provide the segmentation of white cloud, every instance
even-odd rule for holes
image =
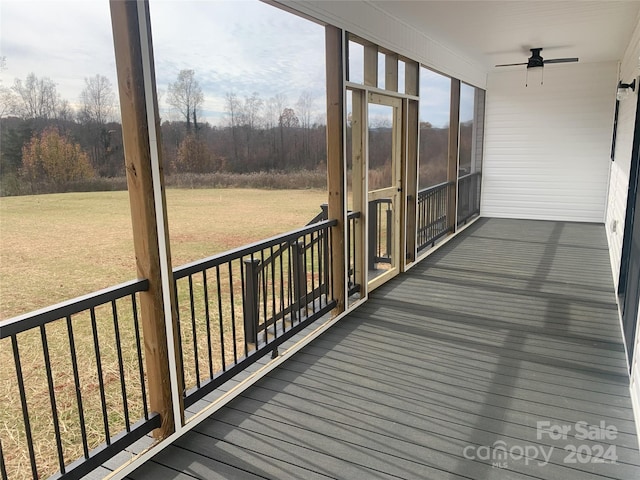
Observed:
[[[57,84],[59,93],[72,103],[77,102],[80,92],[84,86],[84,78],[100,73],[110,79],[115,87],[116,77],[109,8],[108,1],[24,1],[2,0],[0,20],[0,54],[7,57],[7,69],[3,74],[3,84],[12,85],[15,78],[24,79],[31,71],[39,77],[49,77]]]
[[[241,98],[256,92],[265,100],[277,94],[285,94],[293,109],[301,91],[310,91],[316,100],[312,118],[323,118],[325,102],[324,31],[322,26],[256,0],[150,0],[157,84],[160,93],[166,93],[168,84],[174,80],[181,69],[193,69],[205,95],[203,116],[216,125],[224,120],[224,100],[226,92],[234,92]],[[7,57],[7,70],[2,73],[3,85],[11,85],[16,77],[24,79],[31,71],[40,77],[49,77],[56,83],[61,96],[76,105],[85,78],[100,74],[109,78],[115,87],[117,83],[109,7],[108,0],[68,1],[2,0],[0,20],[0,54]],[[450,79],[422,67],[420,119],[442,127],[449,122],[449,97]],[[351,61],[352,78],[357,81],[362,75],[362,52]],[[161,110],[163,117],[170,117],[170,112],[161,97]],[[468,95],[463,87],[461,104],[468,106]],[[468,108],[461,111],[463,120],[469,115]]]
[[[324,75],[324,30],[321,26],[257,1],[213,2],[152,0],[150,4],[158,87],[165,90],[181,69],[193,69],[205,95],[204,111],[209,112],[208,119],[216,124],[224,107],[224,98],[227,92],[234,92],[241,98],[256,92],[265,100],[279,93],[286,94],[292,107],[303,90],[311,91],[314,97],[324,99],[325,82]],[[325,101],[318,101],[317,105],[322,106]]]
[[[257,91],[264,100],[278,93],[286,93],[292,108],[303,90],[311,91],[319,108],[314,117],[323,113],[325,83],[324,60],[324,27],[257,1],[203,1],[151,0],[150,5],[157,85],[160,92],[166,92],[168,83],[174,81],[180,69],[194,69],[205,94],[204,114],[210,121],[218,123],[224,108],[224,95],[232,91],[242,97]],[[117,85],[109,6],[108,0],[48,1],[2,0],[0,22],[2,55],[7,57],[7,69],[3,74],[3,84],[12,85],[15,78],[24,79],[31,71],[39,77],[49,77],[55,82],[62,97],[75,104],[84,85],[84,78],[99,74],[104,75]],[[168,112],[165,105],[161,105],[164,117]]]

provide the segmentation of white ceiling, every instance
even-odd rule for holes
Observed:
[[[404,22],[424,32],[427,36],[472,59],[479,65],[488,70],[492,70],[495,64],[525,62],[530,55],[529,48],[543,47],[542,57],[547,58],[579,57],[580,62],[595,62],[620,60],[639,19],[640,1],[437,1],[371,0],[372,4]]]

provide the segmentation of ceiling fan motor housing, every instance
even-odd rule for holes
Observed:
[[[531,50],[532,54],[527,63],[527,68],[543,67],[544,65],[544,61],[540,54],[542,50],[542,48],[534,48],[532,49]]]

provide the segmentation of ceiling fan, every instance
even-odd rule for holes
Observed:
[[[579,59],[575,57],[573,58],[566,58],[550,59],[544,60],[540,53],[544,48],[531,48],[531,57],[529,57],[527,62],[523,63],[519,63],[505,64],[496,65],[496,67],[501,67],[522,65],[526,65],[527,69],[532,68],[539,67],[543,67],[545,64],[562,63],[578,62]]]

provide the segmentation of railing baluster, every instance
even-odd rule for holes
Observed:
[[[219,336],[220,340],[220,346],[222,366],[222,370],[225,371],[226,369],[226,357],[224,333],[224,323],[222,303],[222,291],[220,277],[220,271],[219,266],[216,266],[217,301],[218,307],[219,328],[220,332]],[[234,346],[235,344],[235,331],[234,333]],[[234,359],[234,363],[238,361]],[[235,355],[235,348],[234,353]]]
[[[326,290],[328,295],[329,290],[330,268],[329,266],[331,261],[330,257],[330,253],[329,244],[330,246],[329,237],[329,228],[322,229],[323,242],[323,246],[324,274],[325,278],[324,281]]]
[[[369,217],[368,222],[368,236],[369,240],[368,251],[368,269],[371,270],[375,268],[377,252],[377,233],[378,229],[377,224],[377,204],[375,200],[368,203],[368,213]]]
[[[284,264],[283,257],[285,249],[284,250],[284,245],[280,244],[279,249],[280,253],[279,256],[280,276],[279,274],[280,282],[280,308],[283,313],[282,318],[282,329],[283,333],[286,330],[285,325],[285,320],[286,316],[284,312],[285,312],[285,303],[284,280]]]
[[[314,238],[314,232],[311,232],[310,237],[310,257],[311,263],[310,261],[311,279],[311,295],[312,311],[315,315],[316,309],[316,303],[315,298],[316,300],[315,285],[315,264],[314,245],[315,247]]]
[[[323,269],[324,259],[322,253],[322,248],[324,239],[323,236],[322,231],[318,231],[317,244],[318,271],[318,286],[320,298],[322,298],[322,296],[325,292],[324,287],[325,287],[324,282]]]
[[[194,365],[196,380],[196,384],[199,389],[200,385],[199,358],[198,354],[197,331],[195,308],[193,285],[193,276],[189,274],[188,278],[189,294],[190,309],[192,332],[193,353],[194,359]]]
[[[144,368],[142,354],[140,331],[137,308],[136,293],[131,294],[132,309],[135,334],[138,363],[139,372],[141,389],[141,397],[143,405],[144,418],[148,421],[149,417],[144,372]]]
[[[277,339],[278,334],[277,332],[276,309],[276,286],[275,275],[276,263],[274,258],[274,254],[273,245],[270,248],[270,255],[271,263],[270,261],[271,277],[271,286],[272,308],[272,318],[274,319],[273,323],[274,339]],[[266,323],[265,328],[266,330]]]
[[[58,415],[52,371],[48,344],[45,325],[41,325],[40,328],[41,338],[43,349],[44,362],[47,378],[52,415],[52,419],[54,428],[56,445],[60,472],[65,474],[65,465],[64,456],[62,448],[60,431]]]
[[[80,382],[79,377],[77,360],[71,316],[66,317],[67,330],[70,346],[70,352],[76,392],[76,397],[83,447],[84,458],[89,457],[85,422]]]
[[[104,429],[104,437],[107,445],[111,445],[111,436],[109,432],[109,416],[107,412],[107,400],[104,393],[104,378],[102,368],[102,357],[100,354],[100,343],[98,337],[98,325],[96,321],[96,311],[93,306],[89,311],[91,318],[91,330],[93,337],[93,349],[96,355],[96,370],[98,374],[98,384],[100,387],[100,405],[102,409],[102,421]]]
[[[246,309],[248,306],[246,300],[247,296],[246,287],[246,280],[245,267],[247,260],[242,255],[239,260],[241,281],[241,288],[243,307],[243,322],[246,322]],[[243,338],[244,336],[244,356],[247,357],[248,355],[248,341],[246,329],[245,328]],[[234,344],[235,342],[235,331],[234,333]],[[235,361],[237,362],[237,358]]]
[[[299,312],[303,307],[303,294],[306,301],[306,284],[304,243],[299,240],[292,245],[293,265],[293,277],[294,285],[293,283],[295,308],[299,315],[303,314]]]
[[[174,277],[174,290],[176,293],[175,297],[176,311],[176,329],[178,340],[180,360],[181,381],[182,387],[182,392],[186,392],[185,366],[184,357],[184,350],[182,347],[182,327],[180,317],[180,307],[178,291],[178,279]]]
[[[207,338],[208,359],[209,373],[209,379],[212,379],[214,375],[213,367],[212,348],[212,344],[210,322],[210,311],[209,307],[208,286],[206,271],[206,269],[202,271],[203,285],[203,298],[205,313],[206,334]]]
[[[387,226],[386,235],[386,257],[391,259],[392,247],[391,249],[392,239],[392,235],[393,231],[392,227],[393,221],[393,212],[388,203],[386,214],[386,222]],[[396,261],[400,261],[397,258]]]
[[[332,231],[329,227],[325,227],[325,234],[327,237],[327,241],[325,245],[326,251],[330,254],[326,256],[328,257],[328,262],[333,263],[333,253],[329,247],[329,245],[332,245],[332,235],[333,235]],[[335,291],[334,276],[333,272],[329,275],[330,283],[330,289],[332,300],[335,298]]]
[[[296,251],[294,245],[294,243],[290,243],[287,250],[288,254],[287,262],[288,288],[288,298],[290,310],[290,326],[292,327],[296,318],[297,318],[298,313],[296,310],[296,303],[295,296],[297,291],[297,287],[295,286],[294,263],[294,259],[296,255]]]
[[[127,433],[131,431],[131,427],[130,423],[126,387],[122,349],[120,334],[116,302],[114,299],[111,303],[112,307],[112,314],[114,326],[116,345],[119,368],[120,375],[121,391],[123,403],[123,410],[126,428]]]
[[[234,363],[238,362],[237,350],[236,329],[236,317],[235,313],[234,290],[233,281],[232,266],[233,268],[232,261],[228,262],[229,268],[229,277],[230,293],[231,315],[231,325],[232,329],[233,343]],[[240,264],[240,270],[242,270],[241,262]],[[218,285],[220,289],[220,284],[218,281]]]
[[[264,249],[260,249],[260,263],[263,267],[260,272],[260,281],[262,288],[262,302],[263,316],[264,334],[263,332],[264,343],[267,344],[268,342],[268,334],[267,321],[268,317],[267,310],[268,306],[267,289],[267,283],[268,275],[266,271],[269,267],[269,265],[265,265],[264,258]],[[259,320],[255,328],[258,330],[260,329],[260,323]]]
[[[37,469],[33,441],[28,409],[21,364],[18,344],[16,335],[12,335],[11,338],[15,365],[19,391],[26,437],[31,469],[33,478],[38,478],[38,474]]]
[[[0,441],[0,478],[3,480],[8,480],[8,475],[6,470],[1,438]]]

